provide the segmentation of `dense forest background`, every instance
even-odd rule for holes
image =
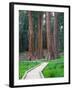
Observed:
[[[64,49],[64,13],[60,12],[48,12],[30,11],[20,10],[19,13],[19,49],[20,57],[25,58],[32,59],[43,58],[47,57],[49,59],[53,59],[57,57],[62,53],[63,55]]]

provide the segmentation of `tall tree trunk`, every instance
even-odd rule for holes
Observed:
[[[51,13],[50,12],[46,12],[46,31],[47,35],[46,33],[47,39],[47,44],[48,54],[48,58],[49,60],[54,58],[53,45],[52,47],[53,43],[53,33],[51,31],[51,24],[50,26],[51,22]]]
[[[42,50],[42,14],[39,14],[38,19],[38,58],[41,58],[42,56],[43,51]]]
[[[30,11],[28,12],[29,22],[29,54],[32,55],[34,50],[34,36],[33,27],[32,16],[32,12]]]
[[[54,15],[54,53],[55,59],[58,55],[58,13],[55,12]]]

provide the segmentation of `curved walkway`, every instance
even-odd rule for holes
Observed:
[[[49,62],[43,62],[42,64],[29,72],[27,74],[25,78],[26,79],[38,79],[42,78],[40,74],[40,73],[48,63]]]

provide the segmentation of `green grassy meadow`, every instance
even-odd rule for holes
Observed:
[[[62,56],[58,58],[59,59],[49,61],[47,65],[42,72],[45,78],[56,77],[64,77],[64,57]]]

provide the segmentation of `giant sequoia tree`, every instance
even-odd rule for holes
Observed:
[[[55,58],[58,57],[58,13],[56,11],[54,14],[54,54]]]
[[[43,14],[39,13],[38,20],[38,57],[41,58],[42,56],[42,15]]]
[[[28,36],[29,43],[29,54],[32,55],[34,50],[34,38],[33,27],[32,14],[32,12],[30,11],[28,11],[29,23],[29,38]]]
[[[50,12],[46,12],[46,26],[47,38],[47,43],[48,55],[48,59],[53,59],[54,58],[53,45],[53,36],[51,30],[51,13]]]

